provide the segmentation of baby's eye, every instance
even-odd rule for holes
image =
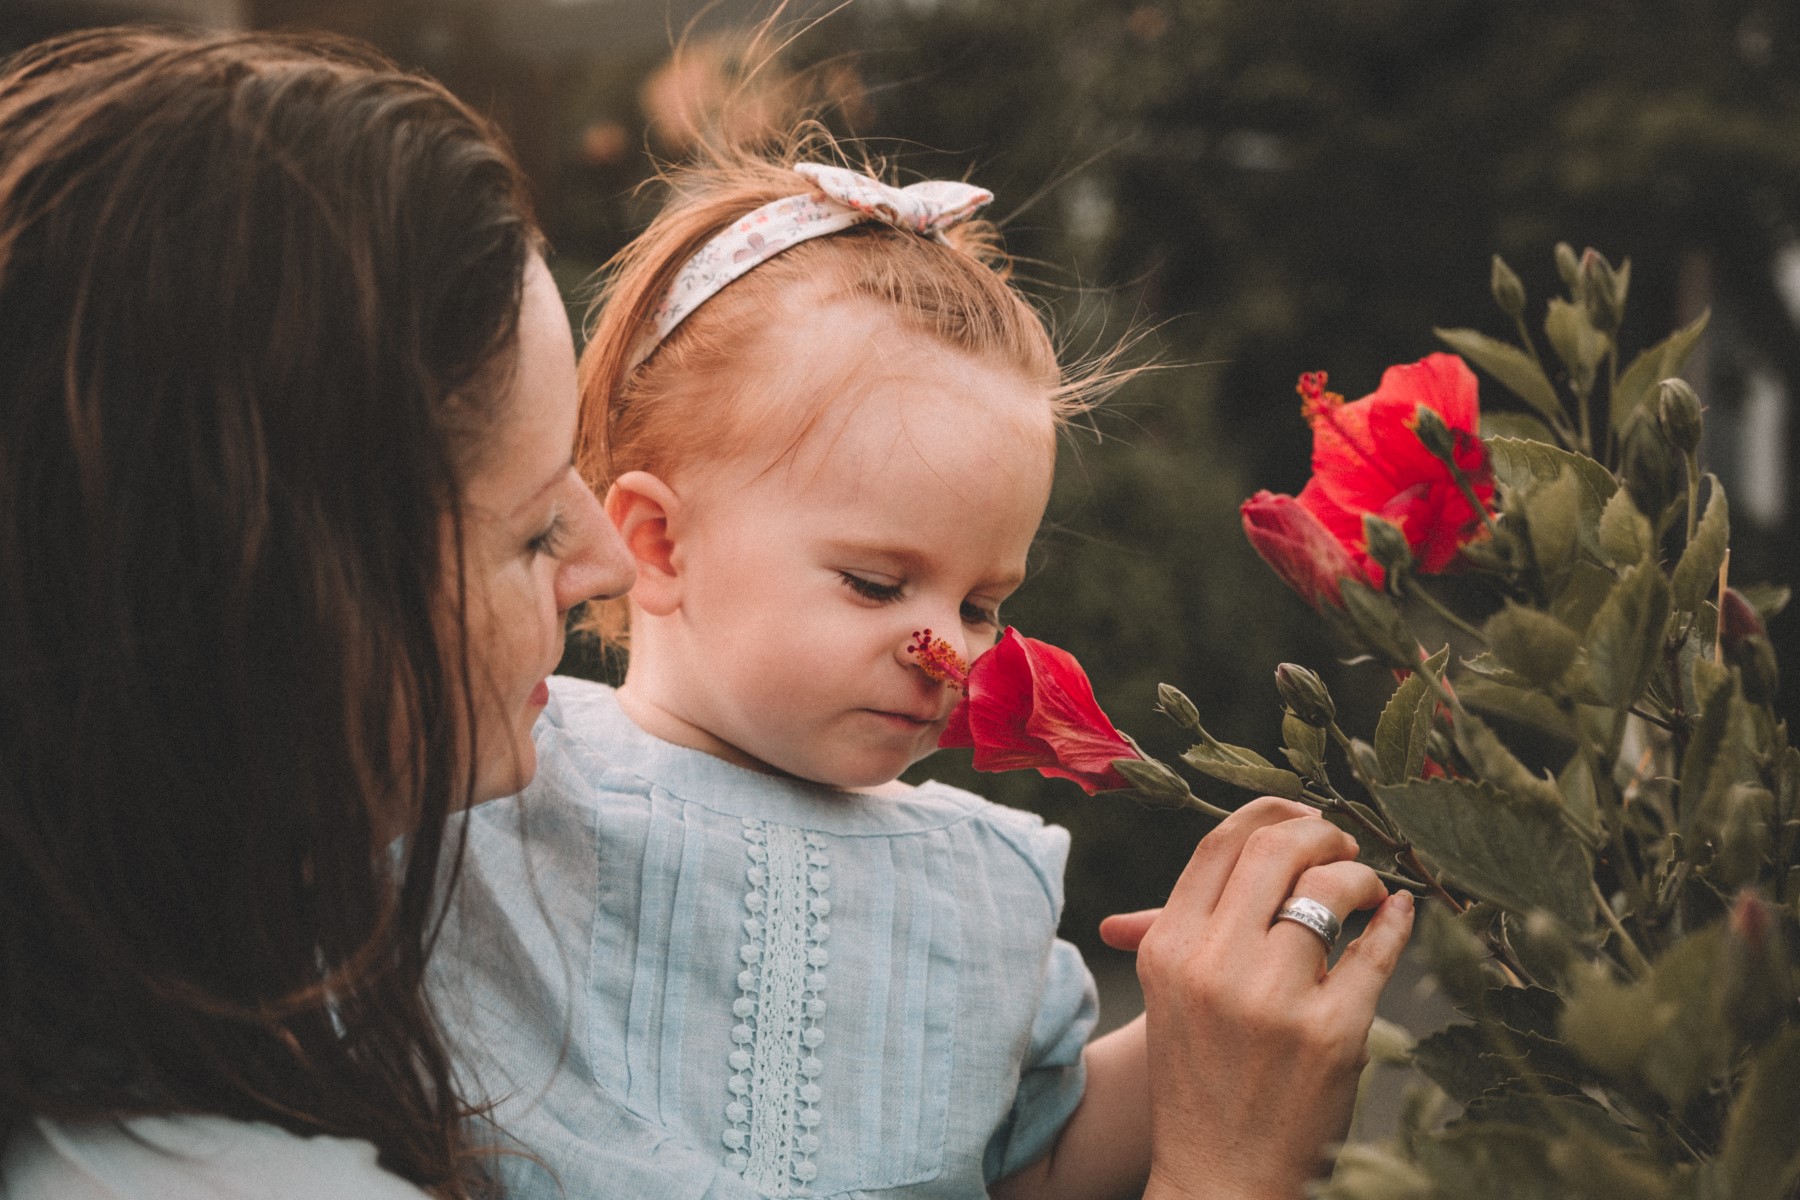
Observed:
[[[868,579],[850,572],[840,571],[838,573],[845,586],[862,599],[879,603],[886,603],[899,599],[903,590],[900,584],[888,584]]]
[[[961,607],[961,616],[964,623],[977,626],[989,626],[998,624],[998,615],[996,609],[984,606],[974,601],[964,601]]]
[[[553,512],[545,528],[527,542],[529,551],[534,555],[558,557],[566,530],[566,524],[559,510]]]

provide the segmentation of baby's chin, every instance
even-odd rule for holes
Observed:
[[[843,791],[877,796],[904,795],[913,791],[913,786],[900,780],[899,775],[934,752],[935,748],[918,754],[905,761],[857,766],[822,764],[794,764],[797,768],[782,769],[781,773]]]

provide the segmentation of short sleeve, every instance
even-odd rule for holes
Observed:
[[[989,1141],[984,1160],[984,1174],[988,1184],[1012,1174],[1047,1154],[1082,1098],[1085,1080],[1082,1055],[1099,1017],[1095,982],[1076,946],[1057,937],[1049,944],[1043,984],[1015,1099],[1008,1116]],[[1065,829],[1038,824],[1036,818],[1015,814],[1030,823],[1010,832],[1014,845],[1034,863],[1053,908],[1052,924],[1060,919],[1063,897],[1062,879],[1070,842]]]
[[[63,1124],[40,1118],[28,1121],[15,1133],[0,1164],[0,1200],[242,1200],[428,1200],[425,1192],[378,1166],[375,1147],[366,1141],[319,1136],[303,1139],[271,1125],[198,1115]]]

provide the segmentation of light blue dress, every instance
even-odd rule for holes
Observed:
[[[871,797],[759,774],[644,734],[623,715],[610,688],[558,677],[536,733],[539,773],[524,794],[472,809],[462,878],[435,960],[440,1010],[480,1093],[496,1101],[495,1122],[536,1161],[509,1155],[500,1170],[512,1200],[900,1196],[975,1200],[991,1182],[1043,1156],[1080,1099],[1081,1053],[1097,1016],[1093,981],[1074,947],[1056,938],[1068,835],[1032,816],[935,783],[899,797]]]

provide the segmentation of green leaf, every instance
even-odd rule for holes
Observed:
[[[1575,632],[1547,612],[1509,603],[1485,623],[1482,631],[1492,653],[1503,663],[1532,684],[1547,691],[1554,689],[1567,672],[1580,650],[1580,641]]]
[[[1710,309],[1683,329],[1676,332],[1662,342],[1639,354],[1621,376],[1611,398],[1611,424],[1616,431],[1622,432],[1638,415],[1640,407],[1661,380],[1680,374],[1685,361],[1708,324]]]
[[[1552,480],[1539,484],[1523,497],[1522,504],[1534,556],[1541,572],[1548,579],[1560,579],[1567,571],[1578,540],[1584,544],[1596,543],[1594,529],[1599,517],[1586,518],[1581,505],[1580,485],[1570,470],[1563,470]]]
[[[1556,1041],[1560,1040],[1560,1025],[1564,1004],[1561,996],[1549,989],[1529,986],[1521,987],[1508,986],[1491,989],[1482,997],[1481,1010],[1488,1018],[1514,1033]]]
[[[1696,817],[1706,806],[1715,766],[1723,756],[1730,760],[1721,774],[1721,792],[1724,781],[1735,776],[1736,747],[1727,736],[1737,692],[1733,677],[1725,672],[1700,670],[1701,666],[1711,666],[1710,659],[1695,663],[1696,712],[1686,751],[1681,762],[1678,801],[1681,829],[1684,836],[1692,829]]]
[[[1224,782],[1255,792],[1298,801],[1303,797],[1303,783],[1300,776],[1291,771],[1277,767],[1244,748],[1227,746],[1210,740],[1193,746],[1181,756],[1183,762],[1197,771]]]
[[[1433,1200],[1438,1194],[1429,1175],[1394,1149],[1369,1143],[1352,1143],[1342,1147],[1336,1155],[1331,1178],[1315,1194],[1319,1200]]]
[[[1402,833],[1452,880],[1473,895],[1520,914],[1541,908],[1578,930],[1591,925],[1591,866],[1585,848],[1573,837],[1556,809],[1502,792],[1484,782],[1436,779],[1381,787],[1378,792],[1382,805]]]
[[[1347,613],[1364,647],[1391,667],[1411,670],[1417,663],[1417,645],[1400,611],[1390,598],[1355,581],[1346,579],[1340,582],[1340,591]]]
[[[1739,1200],[1786,1200],[1800,1176],[1800,1122],[1795,1119],[1800,1110],[1800,1029],[1788,1029],[1757,1054],[1728,1119],[1721,1152],[1714,1165],[1714,1178],[1721,1186],[1716,1194]]]
[[[1583,309],[1560,299],[1552,299],[1549,303],[1544,327],[1547,338],[1573,378],[1576,392],[1585,395],[1591,387],[1596,369],[1606,351],[1609,341],[1605,334],[1595,328]]]
[[[1554,481],[1566,470],[1573,473],[1579,510],[1578,521],[1581,544],[1591,550],[1598,550],[1597,528],[1604,506],[1618,489],[1617,480],[1594,459],[1539,442],[1501,437],[1486,441],[1497,479],[1519,496],[1527,496],[1540,485]]]
[[[1422,770],[1426,744],[1435,707],[1434,693],[1429,681],[1421,671],[1411,671],[1399,684],[1381,714],[1375,734],[1375,745],[1380,783],[1400,783],[1418,776]],[[1449,649],[1447,645],[1425,662],[1433,674],[1441,672],[1448,659]]]
[[[1786,586],[1767,583],[1753,583],[1742,585],[1733,585],[1747,600],[1766,624],[1786,608],[1792,597],[1792,589]]]
[[[1319,779],[1324,776],[1324,760],[1326,748],[1326,734],[1324,729],[1307,723],[1289,713],[1284,713],[1282,724],[1284,753],[1296,771],[1309,778]]]
[[[1616,1080],[1652,1087],[1679,1110],[1730,1063],[1734,1041],[1720,1003],[1725,997],[1719,986],[1722,932],[1717,925],[1688,934],[1657,958],[1649,975],[1635,983],[1619,983],[1595,966],[1577,978],[1568,996],[1562,1027],[1564,1040],[1586,1061]]]
[[[1518,1078],[1518,1074],[1505,1059],[1495,1054],[1485,1035],[1474,1024],[1453,1024],[1418,1041],[1413,1050],[1413,1062],[1423,1074],[1459,1103],[1467,1103],[1482,1093]]]
[[[1420,905],[1415,931],[1418,950],[1444,993],[1456,1004],[1477,1004],[1491,986],[1488,948],[1470,928],[1463,918],[1453,915],[1440,903],[1425,903]]]
[[[1560,620],[1573,629],[1585,631],[1600,608],[1615,587],[1616,579],[1612,572],[1594,563],[1578,559],[1552,603],[1551,611]]]
[[[1466,707],[1491,716],[1514,721],[1555,737],[1566,743],[1574,740],[1577,735],[1573,716],[1562,711],[1553,700],[1537,690],[1484,678],[1468,678],[1456,684],[1458,696]]]
[[[1713,589],[1729,543],[1729,514],[1725,491],[1715,477],[1708,473],[1710,492],[1702,519],[1698,523],[1694,537],[1686,547],[1672,575],[1671,588],[1674,605],[1683,612],[1696,612]]]
[[[1608,501],[1600,517],[1598,532],[1600,548],[1609,561],[1619,566],[1634,565],[1644,560],[1652,550],[1653,535],[1649,520],[1639,513],[1627,489],[1620,488]]]
[[[1558,444],[1558,438],[1552,429],[1537,418],[1526,413],[1512,412],[1490,412],[1482,414],[1480,421],[1480,434],[1484,440],[1499,437],[1503,437],[1554,444]]]
[[[1642,694],[1659,662],[1671,601],[1669,587],[1659,567],[1650,561],[1628,569],[1593,619],[1587,631],[1586,644],[1591,678],[1600,697],[1617,710],[1629,708]]]
[[[1528,770],[1488,726],[1472,713],[1464,712],[1455,720],[1454,731],[1457,748],[1469,764],[1476,777],[1518,800],[1535,804],[1553,812],[1560,811],[1562,803],[1561,794],[1554,784]]]
[[[1447,329],[1439,328],[1433,331],[1439,339],[1480,368],[1490,374],[1542,416],[1553,423],[1562,415],[1562,407],[1552,382],[1530,356],[1514,345],[1466,328]]]
[[[1420,1145],[1418,1158],[1437,1182],[1436,1197],[1454,1196],[1461,1200],[1569,1200],[1569,1192],[1547,1162],[1550,1143],[1542,1133],[1507,1124],[1466,1122],[1451,1127]]]
[[[1598,802],[1596,785],[1586,755],[1578,753],[1571,757],[1557,781],[1559,790],[1562,794],[1565,810],[1585,829],[1596,832],[1598,828]]]

